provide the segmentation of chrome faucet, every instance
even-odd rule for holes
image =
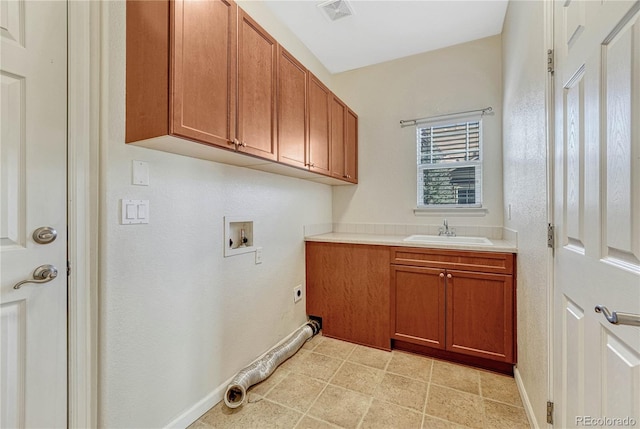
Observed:
[[[454,237],[456,236],[455,229],[451,228],[450,230],[447,219],[444,219],[444,221],[443,226],[439,228],[439,235],[442,236],[442,235],[450,237]]]

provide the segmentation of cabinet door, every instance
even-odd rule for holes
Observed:
[[[388,350],[390,349],[389,324],[389,252],[387,247],[379,246],[307,242],[306,247],[306,272],[307,314],[323,318],[323,333],[327,336]]]
[[[345,143],[346,121],[347,106],[332,94],[331,109],[331,132],[330,136],[331,150],[331,176],[335,177],[342,180],[346,179],[345,164]]]
[[[308,166],[311,171],[328,175],[330,174],[330,119],[331,93],[328,88],[321,83],[316,77],[311,74],[309,76],[308,98],[309,154]]]
[[[345,157],[345,180],[354,183],[358,182],[357,154],[358,150],[358,118],[356,114],[349,109],[347,109],[346,122],[346,126]]]
[[[277,41],[263,29],[239,7],[238,38],[238,106],[237,121],[239,146],[237,150],[271,160],[277,160],[276,125],[276,87],[277,65]]]
[[[308,73],[305,67],[283,48],[279,46],[278,65],[278,93],[277,97],[278,131],[278,158],[279,162],[306,169],[307,157],[307,77]]]
[[[172,83],[170,90],[170,132],[175,135],[229,148],[233,148],[229,144],[235,137],[236,87],[236,45],[237,5],[231,0],[197,1],[178,1],[172,2],[172,17],[171,69]]]
[[[391,336],[395,339],[441,349],[445,349],[445,291],[444,270],[391,265]]]
[[[446,326],[447,330],[447,350],[499,361],[514,362],[514,295],[513,276],[458,271],[450,270],[447,274],[446,298],[447,302]]]

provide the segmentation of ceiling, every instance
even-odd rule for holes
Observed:
[[[501,33],[508,0],[347,0],[353,11],[353,15],[332,21],[318,5],[324,1],[308,0],[269,0],[264,2],[278,18],[300,39],[331,73],[337,73],[491,36]]]

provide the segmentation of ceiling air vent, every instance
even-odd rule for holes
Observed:
[[[344,0],[329,0],[321,3],[317,6],[320,8],[326,13],[330,20],[334,21],[348,16],[353,15],[353,10],[351,6]]]

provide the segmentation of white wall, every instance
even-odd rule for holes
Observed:
[[[509,5],[503,30],[504,129],[503,133],[504,181],[504,202],[512,206],[512,220],[505,218],[505,225],[518,231],[518,283],[517,287],[518,341],[518,370],[535,416],[536,424],[544,426],[546,422],[547,381],[549,372],[548,363],[547,319],[549,315],[547,304],[549,263],[546,242],[547,204],[545,94],[546,70],[546,56],[544,15],[545,11],[544,2],[534,1],[511,1]]]
[[[305,321],[304,301],[293,305],[293,287],[304,282],[303,224],[331,223],[332,189],[326,185],[129,146],[124,144],[125,44],[125,2],[104,2],[103,9],[102,128],[101,132],[100,323],[99,426],[113,428],[125,427],[148,428],[165,426],[222,385],[232,375],[293,331]],[[224,215],[241,215],[253,218],[256,244],[264,248],[263,263],[256,266],[253,253],[223,258],[223,219]],[[283,41],[288,41],[287,47],[318,75],[328,77],[301,44],[293,40],[256,6],[250,13]],[[150,223],[146,225],[119,225],[119,202],[121,198],[150,200]],[[150,167],[150,187],[131,186],[131,160],[147,161]]]
[[[496,114],[484,119],[484,205],[490,210],[486,216],[457,219],[455,215],[447,214],[453,225],[489,225],[502,226],[503,219],[502,178],[502,119],[501,40],[499,35],[339,74],[333,77],[334,90],[359,115],[359,186],[334,187],[333,198],[333,222],[358,223],[432,224],[442,222],[442,214],[432,217],[416,217],[412,211],[416,206],[416,140],[414,127],[400,128],[399,120],[470,110],[492,106]]]

